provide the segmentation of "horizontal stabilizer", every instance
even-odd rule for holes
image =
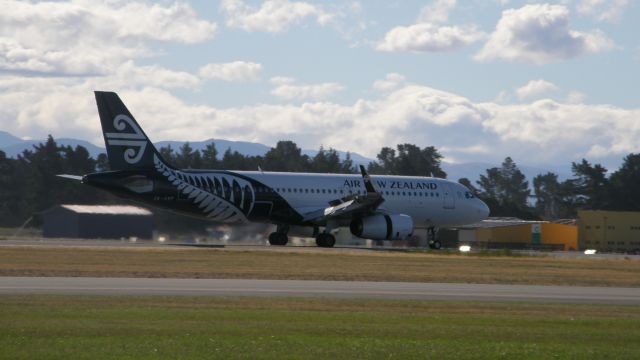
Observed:
[[[65,178],[78,181],[82,181],[83,177],[83,176],[72,175],[66,174],[57,174],[56,176],[58,177]]]

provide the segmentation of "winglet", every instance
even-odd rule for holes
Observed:
[[[360,168],[363,179],[367,193],[378,193],[378,192],[373,184],[369,175],[366,171],[365,167],[362,165],[360,165]]]

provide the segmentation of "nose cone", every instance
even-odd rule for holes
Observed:
[[[490,211],[489,207],[482,201],[479,199],[475,199],[477,200],[475,208],[477,217],[478,217],[478,221],[484,220],[485,219],[489,217]]]

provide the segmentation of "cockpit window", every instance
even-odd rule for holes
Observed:
[[[475,197],[472,193],[467,191],[466,193],[465,191],[465,198],[470,199],[474,198]]]

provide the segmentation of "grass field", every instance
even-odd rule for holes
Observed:
[[[471,303],[341,300],[156,297],[0,296],[0,358],[9,359],[155,359],[159,358],[200,359],[208,358],[227,359],[503,359],[636,359],[640,357],[640,307]]]
[[[563,285],[640,287],[640,262],[629,260],[605,260],[534,257],[440,255],[429,253],[365,252],[322,251],[318,252],[296,251],[234,251],[215,249],[206,249],[73,248],[35,247],[0,247],[0,276],[65,276],[130,277],[215,278],[346,280],[426,282],[483,283]]]

